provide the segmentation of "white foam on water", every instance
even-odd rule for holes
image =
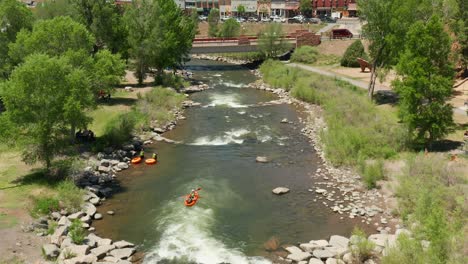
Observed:
[[[215,74],[212,76],[217,77],[221,77],[223,75],[219,74]]]
[[[271,264],[270,260],[260,257],[251,257],[247,256],[238,248],[232,248],[228,246],[214,236],[211,230],[216,222],[214,210],[210,208],[204,208],[203,194],[201,193],[201,198],[195,207],[184,207],[181,199],[170,200],[158,214],[157,229],[161,231],[161,236],[159,241],[153,248],[149,250],[144,259],[144,264],[154,264],[159,263],[164,260],[170,260],[183,263],[191,262],[205,264],[229,263],[236,264]],[[208,196],[217,195],[230,196],[228,187],[226,191],[218,194],[209,193]]]
[[[241,111],[237,112],[238,114],[242,115],[246,114],[246,111]]]
[[[190,143],[190,145],[205,146],[216,146],[232,144],[242,144],[244,141],[241,137],[249,133],[250,133],[250,131],[245,129],[236,129],[238,130],[233,130],[225,132],[223,136],[217,136],[213,137],[205,136],[197,138],[193,143]]]
[[[210,96],[211,100],[211,103],[205,106],[206,107],[227,106],[233,108],[245,108],[249,106],[245,105],[244,105],[239,102],[239,100],[235,94],[219,94],[215,93]]]
[[[222,82],[221,84],[227,87],[240,88],[247,87],[245,86],[247,85],[243,84],[228,82]]]

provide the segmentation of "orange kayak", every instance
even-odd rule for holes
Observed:
[[[136,164],[141,163],[142,159],[141,157],[136,157],[132,159],[131,162],[132,164]]]
[[[150,159],[146,159],[145,162],[146,164],[151,165],[156,164],[157,160],[152,158],[148,158]]]
[[[195,192],[195,195],[193,199],[189,202],[190,195],[187,195],[185,200],[184,202],[185,206],[190,207],[194,205],[195,205],[198,200],[199,197],[198,192]]]

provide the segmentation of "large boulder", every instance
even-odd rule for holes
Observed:
[[[288,255],[287,258],[297,262],[303,261],[308,259],[312,256],[311,254],[307,252],[301,252],[303,251],[294,253]]]
[[[115,249],[110,252],[110,255],[115,257],[119,259],[127,259],[132,256],[135,252],[135,249],[133,248],[124,248],[122,249]]]
[[[51,260],[56,258],[59,256],[60,252],[59,248],[54,244],[46,244],[42,246],[42,252],[46,259]]]
[[[382,247],[393,246],[395,245],[396,241],[396,237],[395,235],[385,234],[374,234],[369,236],[368,240],[371,241],[378,246]]]
[[[287,193],[290,191],[288,188],[284,187],[278,187],[274,189],[271,191],[275,194],[279,195]]]
[[[122,169],[126,169],[130,166],[126,163],[124,162],[119,162],[117,165],[118,168]]]
[[[96,262],[97,261],[97,257],[91,254],[89,255],[87,255],[74,257],[70,259],[64,260],[63,264],[92,264]]]
[[[305,251],[308,252],[312,252],[316,249],[318,249],[326,247],[328,244],[329,243],[325,240],[317,240],[315,241],[313,240],[308,243],[306,243],[300,244],[300,248]]]
[[[320,259],[325,259],[334,257],[335,255],[334,253],[325,248],[326,249],[317,249],[313,251],[313,256]]]
[[[59,226],[51,236],[50,238],[50,242],[53,244],[60,245],[61,243],[61,238],[66,235],[68,231],[68,227],[66,226]]]
[[[71,221],[65,216],[62,216],[58,222],[58,226],[64,226],[69,227],[71,225]]]
[[[83,210],[87,215],[91,217],[95,214],[97,210],[95,206],[93,204],[89,203],[85,203],[83,206]]]
[[[72,254],[76,256],[82,256],[88,254],[89,252],[90,247],[87,245],[69,245],[62,250],[67,251]]]
[[[119,249],[124,248],[134,247],[136,246],[132,243],[122,240],[120,241],[115,242],[112,244],[116,246],[115,247]]]
[[[349,243],[349,239],[345,237],[337,235],[332,235],[330,239],[329,244],[332,246],[347,248]]]
[[[310,259],[308,264],[324,264],[323,261],[319,260],[321,259],[314,258],[312,258]]]
[[[97,257],[98,259],[102,259],[102,258],[106,257],[107,253],[116,248],[115,247],[114,245],[102,245],[104,246],[100,246],[91,250],[91,253]]]
[[[68,219],[73,220],[78,219],[84,216],[85,214],[84,212],[80,211],[77,212],[68,216]]]
[[[111,168],[110,167],[100,166],[98,168],[99,173],[100,172],[106,173],[110,172]]]

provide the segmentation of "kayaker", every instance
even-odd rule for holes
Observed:
[[[195,191],[193,188],[190,194],[190,198],[192,199],[195,198]]]
[[[140,152],[140,158],[143,159],[144,159],[144,150],[143,148]]]

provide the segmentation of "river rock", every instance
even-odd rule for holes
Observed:
[[[102,214],[98,213],[97,212],[94,216],[94,219],[97,220],[101,220],[103,218]]]
[[[324,259],[334,257],[334,253],[330,251],[327,249],[317,249],[313,251],[313,256],[317,257],[315,258]]]
[[[106,214],[110,215],[114,215],[116,213],[114,211],[110,210],[106,212],[108,213]]]
[[[65,237],[62,242],[60,246],[61,249],[63,249],[71,246],[74,245],[70,237]]]
[[[83,210],[87,215],[91,217],[95,214],[97,210],[95,206],[93,204],[89,203],[85,203],[83,206]]]
[[[135,253],[135,249],[133,248],[125,248],[121,249],[115,249],[110,252],[110,255],[115,257],[119,259],[127,259]]]
[[[62,216],[58,222],[59,227],[60,226],[64,226],[69,227],[71,224],[70,220],[65,216]]]
[[[113,245],[102,245],[104,246],[100,246],[91,250],[91,253],[97,257],[99,259],[100,259],[104,258],[107,254],[109,252],[114,249],[115,249],[115,246]]]
[[[118,168],[123,169],[127,169],[129,167],[127,163],[125,162],[119,162],[117,165]]]
[[[50,238],[50,242],[53,244],[60,245],[61,241],[61,237],[67,234],[68,228],[67,226],[60,226],[55,230],[54,234],[52,234]]]
[[[97,241],[97,245],[100,246],[110,245],[112,244],[112,240],[107,238],[102,238],[98,240]]]
[[[318,243],[315,241],[311,241],[308,243],[306,243],[300,244],[300,248],[305,251],[308,252],[312,252],[316,249],[324,248],[324,247],[328,245],[328,242],[325,240],[317,240],[319,241]]]
[[[46,259],[54,259],[58,257],[60,253],[60,251],[56,244],[46,244],[42,246],[42,250],[43,254],[44,255]]]
[[[257,156],[256,158],[256,162],[261,163],[265,163],[269,162],[268,158],[264,156]]]
[[[290,246],[283,248],[291,254],[300,253],[304,252],[301,249],[295,246]]]
[[[328,192],[324,189],[316,189],[316,191],[315,192],[319,194],[322,194]]]
[[[115,247],[119,249],[124,248],[134,247],[136,246],[132,243],[122,240],[120,241],[115,242],[112,244],[116,246]]]
[[[344,262],[342,260],[333,258],[328,258],[325,263],[326,264],[344,264]]]
[[[323,261],[319,260],[321,259],[314,258],[312,258],[310,259],[308,264],[324,264]]]
[[[344,253],[342,260],[343,258],[343,261],[347,264],[352,264],[354,260],[352,254],[353,253],[346,253],[345,255]]]
[[[110,160],[104,159],[103,158],[100,162],[100,166],[105,167],[109,167],[111,163],[110,164]]]
[[[96,197],[92,198],[89,200],[90,203],[94,205],[98,205],[100,201],[100,198]]]
[[[329,245],[328,241],[326,240],[313,240],[309,241],[309,244],[312,244],[317,246],[318,247],[325,247]]]
[[[52,219],[55,220],[59,220],[61,218],[61,214],[57,212],[52,212],[51,215]]]
[[[287,258],[297,262],[309,259],[312,255],[310,253],[306,252],[304,252],[300,251],[300,252],[293,253],[288,255]]]
[[[85,215],[85,213],[81,211],[80,211],[78,212],[77,212],[68,216],[68,219],[73,220],[78,219]]]
[[[290,190],[288,188],[284,187],[278,187],[272,190],[272,191],[274,194],[281,195],[289,192]]]
[[[368,240],[371,241],[378,246],[384,247],[388,246],[392,246],[395,244],[396,240],[396,239],[395,235],[383,234],[374,234],[369,236]]]
[[[88,225],[91,221],[91,217],[88,215],[86,215],[82,217],[81,216],[80,220],[85,223],[88,223]]]
[[[281,123],[288,123],[289,122],[287,118],[283,118],[281,121]]]
[[[87,255],[74,257],[70,259],[64,260],[63,264],[91,264],[96,262],[97,261],[97,257],[95,255],[89,254],[91,255]]]
[[[88,254],[89,252],[90,247],[87,245],[71,245],[69,246],[64,248],[64,250],[66,250],[70,253],[74,254],[76,256],[82,256]]]
[[[110,172],[111,169],[109,168],[111,167],[99,166],[98,169],[99,172],[102,172],[106,173]]]
[[[332,246],[340,247],[344,248],[347,248],[349,243],[349,239],[345,237],[336,235],[332,235],[334,236],[331,236],[329,243]]]

